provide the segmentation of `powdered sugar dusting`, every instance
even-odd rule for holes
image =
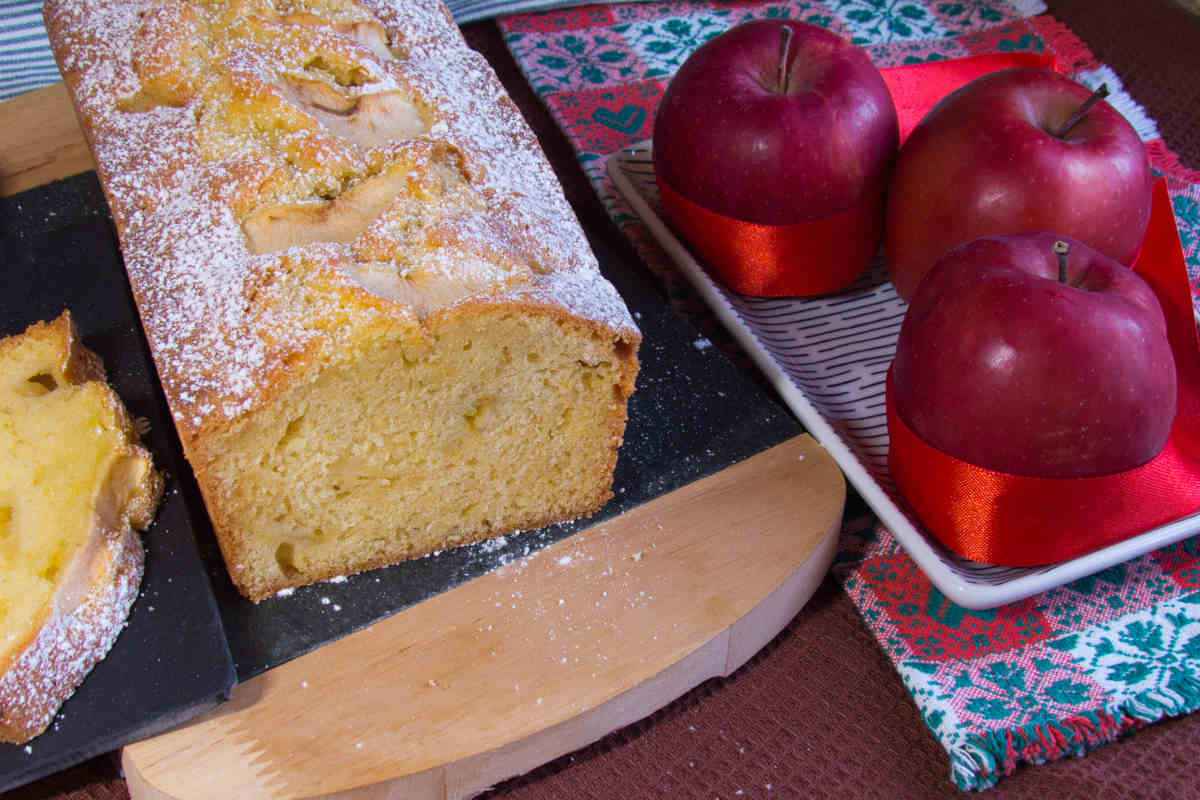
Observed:
[[[255,164],[251,150],[220,160],[205,160],[198,145],[198,100],[181,107],[159,106],[135,113],[118,109],[118,102],[142,88],[131,64],[140,15],[156,7],[152,0],[50,0],[46,7],[51,39],[89,135],[122,240],[126,265],[164,388],[185,439],[206,425],[237,419],[267,394],[261,387],[287,374],[292,357],[328,334],[313,318],[349,314],[359,320],[381,314],[375,302],[349,307],[327,287],[362,287],[338,276],[339,263],[351,260],[350,245],[320,243],[262,256],[251,253],[229,195]],[[602,278],[575,217],[535,139],[485,60],[467,47],[439,0],[363,0],[362,5],[386,27],[396,57],[369,64],[375,90],[403,87],[432,117],[425,138],[461,153],[469,180],[490,198],[509,207],[515,224],[554,260],[535,271],[531,282],[496,297],[547,303],[604,326],[626,339],[637,338],[636,327],[613,287]],[[257,293],[288,260],[306,259],[318,264],[326,293],[304,307],[256,300]],[[274,84],[273,67],[247,52],[237,68]]]
[[[38,734],[50,723],[62,702],[71,695],[96,664],[105,657],[120,634],[137,595],[144,569],[144,551],[136,534],[128,530],[120,535],[110,535],[105,542],[113,571],[109,579],[100,581],[75,609],[54,612],[34,640],[0,677],[0,725],[30,736]]]
[[[536,140],[484,58],[467,46],[439,0],[363,0],[363,4],[382,20],[405,53],[405,60],[391,63],[417,91],[434,102],[439,122],[445,124],[445,139],[458,147],[482,173],[482,183],[504,197],[521,196],[520,210],[539,237],[575,268],[597,266],[552,170],[540,150]],[[628,320],[627,312],[616,317],[613,322]]]

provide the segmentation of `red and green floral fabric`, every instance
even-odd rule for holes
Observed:
[[[1200,709],[1200,543],[1193,539],[995,611],[971,611],[957,606],[936,590],[886,530],[869,522],[847,526],[835,571],[874,635],[893,661],[931,730],[949,752],[952,780],[963,789],[987,788],[1022,762],[1037,763],[1083,752],[1151,722]],[[622,147],[651,137],[655,109],[672,74],[696,47],[741,21],[769,17],[799,19],[832,29],[866,47],[878,65],[888,66],[1002,51],[1050,52],[1079,80],[1093,86],[1106,81],[1115,94],[1110,99],[1142,135],[1156,171],[1167,176],[1195,293],[1200,277],[1200,173],[1185,168],[1163,143],[1153,121],[1122,88],[1120,78],[1098,60],[1070,30],[1046,14],[1037,0],[842,0],[766,2],[701,0],[592,6],[505,18],[500,24],[518,64],[577,150],[579,160],[613,219],[634,243],[677,304],[703,314],[703,307],[616,191],[605,171],[605,157]]]

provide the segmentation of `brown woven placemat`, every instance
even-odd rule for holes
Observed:
[[[786,798],[926,798],[959,795],[949,782],[947,756],[925,728],[894,670],[859,620],[848,598],[828,580],[805,610],[773,644],[730,679],[709,682],[644,721],[500,787],[489,797],[508,800],[586,800]],[[1101,60],[1117,70],[1131,94],[1150,111],[1168,144],[1191,166],[1200,167],[1200,21],[1167,0],[1049,0],[1050,11],[1075,31]],[[1085,757],[1022,770],[989,793],[992,798],[1167,798],[1200,796],[1192,762],[1200,747],[1200,714],[1159,724]],[[487,56],[541,138],[587,230],[625,248],[584,177],[569,146],[519,74],[493,24],[477,24],[466,29],[469,42]],[[112,758],[102,758],[9,795],[16,800],[126,800],[128,796]]]

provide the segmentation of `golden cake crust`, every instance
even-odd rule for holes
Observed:
[[[491,210],[505,209],[511,235],[538,244],[538,265],[523,282],[466,295],[442,308],[422,310],[372,292],[346,273],[354,257],[351,245],[320,242],[269,254],[252,254],[233,209],[242,200],[226,190],[246,186],[245,173],[260,173],[263,163],[240,156],[213,162],[202,157],[193,105],[158,105],[137,114],[121,110],[120,99],[137,96],[143,85],[131,58],[145,16],[161,6],[152,0],[49,0],[44,6],[49,37],[92,150],[121,240],[125,263],[170,407],[186,447],[270,401],[290,384],[380,334],[425,339],[433,311],[445,317],[474,302],[521,305],[599,330],[636,348],[641,336],[615,289],[603,278],[577,221],[531,131],[482,56],[467,47],[441,0],[363,0],[358,4],[378,18],[400,58],[376,64],[392,85],[404,86],[429,115],[426,134],[393,146],[399,158],[433,162],[432,153],[446,150],[461,162],[465,179],[484,194]],[[260,294],[281,272],[295,274],[310,291],[311,305],[261,303]],[[272,94],[271,82],[259,79],[256,91]]]

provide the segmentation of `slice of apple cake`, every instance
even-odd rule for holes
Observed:
[[[144,552],[134,528],[145,529],[153,517],[163,485],[147,451],[139,445],[132,421],[105,378],[100,358],[82,346],[67,311],[57,321],[33,325],[23,334],[0,340],[0,741],[23,743],[43,732],[59,708],[109,650],[122,629],[141,583]]]

